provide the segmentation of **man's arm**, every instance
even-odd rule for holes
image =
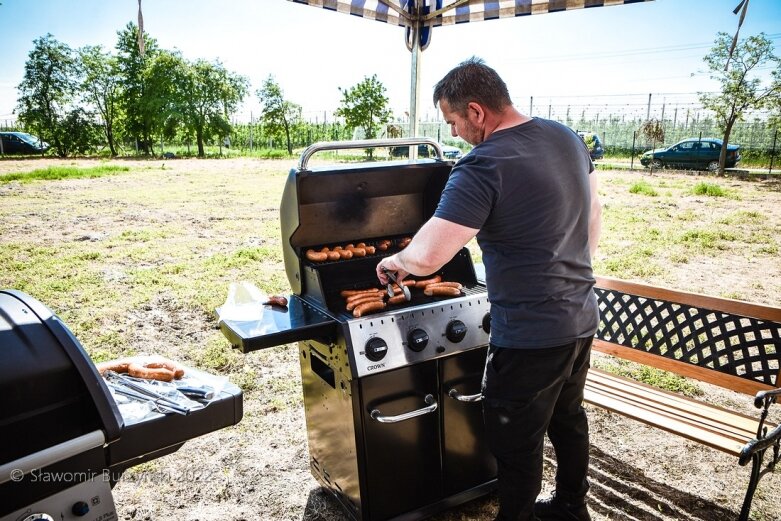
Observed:
[[[382,267],[397,274],[397,278],[401,280],[409,274],[421,276],[434,273],[455,256],[457,252],[473,238],[479,230],[460,225],[437,217],[433,217],[425,223],[415,235],[409,245],[399,253],[385,258],[377,265],[376,270],[379,280],[386,285],[389,279],[382,273]]]
[[[598,193],[598,185],[596,169],[589,174],[590,190],[590,197],[591,201],[589,225],[589,237],[588,239],[591,258],[593,259],[595,255],[601,233],[601,220],[602,208]]]

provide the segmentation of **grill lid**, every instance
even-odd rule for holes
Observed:
[[[452,162],[441,160],[441,151],[437,143],[427,137],[398,140],[373,140],[314,144],[304,152],[298,168],[291,169],[283,193],[280,209],[283,254],[289,282],[295,294],[307,294],[308,290],[302,280],[302,266],[307,248],[364,241],[368,243],[376,240],[413,235],[434,213],[452,168]],[[419,144],[431,145],[439,152],[439,159],[334,165],[312,168],[307,167],[309,157],[316,152],[324,150],[405,146]]]
[[[105,385],[85,351],[64,323],[39,301],[21,292],[13,290],[1,290],[0,295],[0,430],[25,434],[14,438],[16,442],[0,444],[0,465],[102,429],[108,442],[118,439],[122,425],[121,416]]]

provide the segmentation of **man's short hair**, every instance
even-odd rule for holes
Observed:
[[[500,111],[512,104],[507,86],[495,70],[485,64],[482,59],[474,56],[459,64],[444,76],[435,86],[433,97],[435,108],[442,99],[447,101],[451,109],[458,113],[463,114],[466,110],[468,103],[475,102],[494,111]]]

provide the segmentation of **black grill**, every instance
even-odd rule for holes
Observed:
[[[356,520],[419,519],[486,493],[495,487],[496,467],[483,436],[480,390],[490,323],[485,285],[477,277],[468,249],[464,248],[434,276],[463,285],[462,296],[452,298],[425,296],[421,289],[412,289],[411,300],[357,319],[347,308],[341,290],[381,288],[374,269],[383,256],[395,253],[433,215],[453,164],[440,160],[401,161],[308,169],[307,158],[325,145],[315,145],[303,153],[300,167],[290,171],[281,203],[281,233],[286,271],[293,292],[287,309],[265,307],[261,320],[244,322],[220,319],[220,328],[234,346],[246,352],[298,341],[312,474],[338,499],[348,517]],[[384,241],[391,243],[387,250],[363,257],[323,262],[308,261],[306,251],[363,243],[378,247]],[[329,143],[328,148],[367,148],[371,146],[405,146],[420,140]]]
[[[86,519],[117,519],[110,487],[127,468],[176,451],[189,439],[239,422],[242,416],[242,393],[238,387],[229,384],[207,405],[186,415],[156,414],[131,424],[125,421],[106,384],[89,357],[65,324],[44,305],[30,296],[14,290],[2,290],[0,294],[0,430],[3,440],[0,444],[0,518],[4,520],[31,519],[61,519],[61,512],[85,512]],[[50,517],[28,517],[34,514],[46,514]]]

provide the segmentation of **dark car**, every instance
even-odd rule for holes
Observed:
[[[704,169],[712,171],[718,170],[719,158],[723,141],[715,138],[691,138],[679,142],[669,147],[646,152],[640,158],[641,164],[645,166],[653,165],[653,168],[659,168],[670,167],[688,169]],[[739,145],[728,144],[725,168],[734,168],[741,158]]]
[[[604,156],[604,149],[600,140],[597,134],[593,132],[581,131],[577,131],[577,133],[585,143],[589,151],[590,156],[592,160],[602,159]]]
[[[459,148],[452,146],[440,144],[444,158],[450,160],[456,160],[462,157],[463,153]],[[399,147],[391,147],[390,154],[393,157],[407,157],[409,154],[409,147],[401,146]],[[430,155],[434,155],[434,151],[430,151],[429,146],[421,143],[418,147],[418,157],[429,157]]]
[[[0,153],[5,154],[39,154],[44,152],[51,148],[49,144],[30,134],[22,132],[0,132]]]

